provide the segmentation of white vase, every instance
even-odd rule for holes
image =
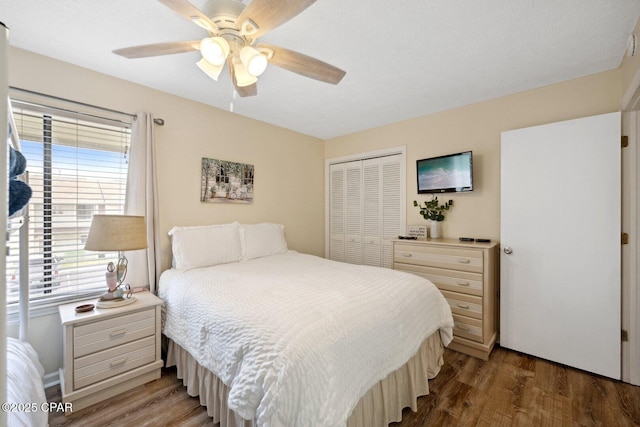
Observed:
[[[433,221],[432,219],[430,226],[430,238],[435,239],[441,238],[442,236],[442,232],[441,225],[440,221]]]

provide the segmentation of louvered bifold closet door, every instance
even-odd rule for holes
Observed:
[[[330,176],[329,225],[330,238],[329,257],[334,260],[346,262],[391,268],[392,264],[392,240],[403,234],[405,226],[404,197],[404,181],[403,156],[399,154],[330,165],[329,172]]]
[[[381,266],[381,228],[382,206],[381,199],[382,197],[381,180],[380,159],[377,158],[373,159],[368,159],[363,161],[363,235],[362,243],[363,249],[363,263],[367,265],[377,266]]]
[[[329,256],[331,260],[341,261],[345,261],[345,202],[345,164],[335,164],[330,166],[330,222],[329,226],[330,234],[330,245]]]
[[[382,267],[392,268],[392,240],[396,238],[400,235],[404,234],[404,219],[402,213],[402,197],[401,193],[404,189],[405,184],[402,180],[401,163],[402,159],[402,155],[392,155],[394,156],[380,157],[380,162],[382,182],[381,181],[382,203],[381,234],[382,240]]]
[[[362,161],[357,161],[345,164],[345,175],[346,179],[345,186],[346,195],[345,204],[346,208],[345,217],[345,261],[354,264],[363,264],[362,241],[362,226],[363,222],[362,217]]]

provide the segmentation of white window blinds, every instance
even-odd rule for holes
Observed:
[[[28,182],[33,192],[28,208],[29,283],[30,305],[34,308],[99,294],[105,291],[105,269],[108,261],[117,259],[117,253],[102,253],[83,250],[93,213],[108,214],[123,214],[130,136],[130,124],[62,113],[42,107],[33,108],[14,102],[13,107],[16,125],[21,142],[22,152],[27,160]],[[18,233],[15,224],[9,237],[7,263],[7,302],[9,311],[17,311],[19,282],[20,261]],[[15,218],[10,221],[21,222],[23,218]]]

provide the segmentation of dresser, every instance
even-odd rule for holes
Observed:
[[[454,320],[454,338],[449,348],[486,360],[496,341],[499,309],[498,304],[499,244],[495,242],[487,243],[463,242],[452,239],[438,239],[422,241],[394,240],[393,245],[393,268],[419,275],[428,279],[436,285],[445,297],[451,308]]]
[[[72,403],[74,412],[119,394],[160,377],[162,364],[160,348],[160,312],[162,301],[149,291],[134,293],[136,301],[125,306],[103,309],[98,308],[84,313],[76,313],[75,308],[83,304],[95,304],[97,299],[67,304],[58,307],[63,329],[63,366],[60,372],[62,399],[63,403]]]

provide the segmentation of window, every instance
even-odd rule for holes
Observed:
[[[70,300],[97,295],[105,290],[106,259],[117,259],[117,253],[100,253],[83,250],[94,213],[123,214],[130,136],[130,124],[76,115],[45,107],[28,105],[14,100],[13,107],[16,125],[23,152],[27,160],[28,182],[34,192],[28,208],[29,285],[30,303],[33,308],[56,305]],[[10,220],[12,231],[8,237],[9,254],[7,258],[7,307],[9,312],[17,311],[19,292],[19,224],[24,220],[19,217]]]

